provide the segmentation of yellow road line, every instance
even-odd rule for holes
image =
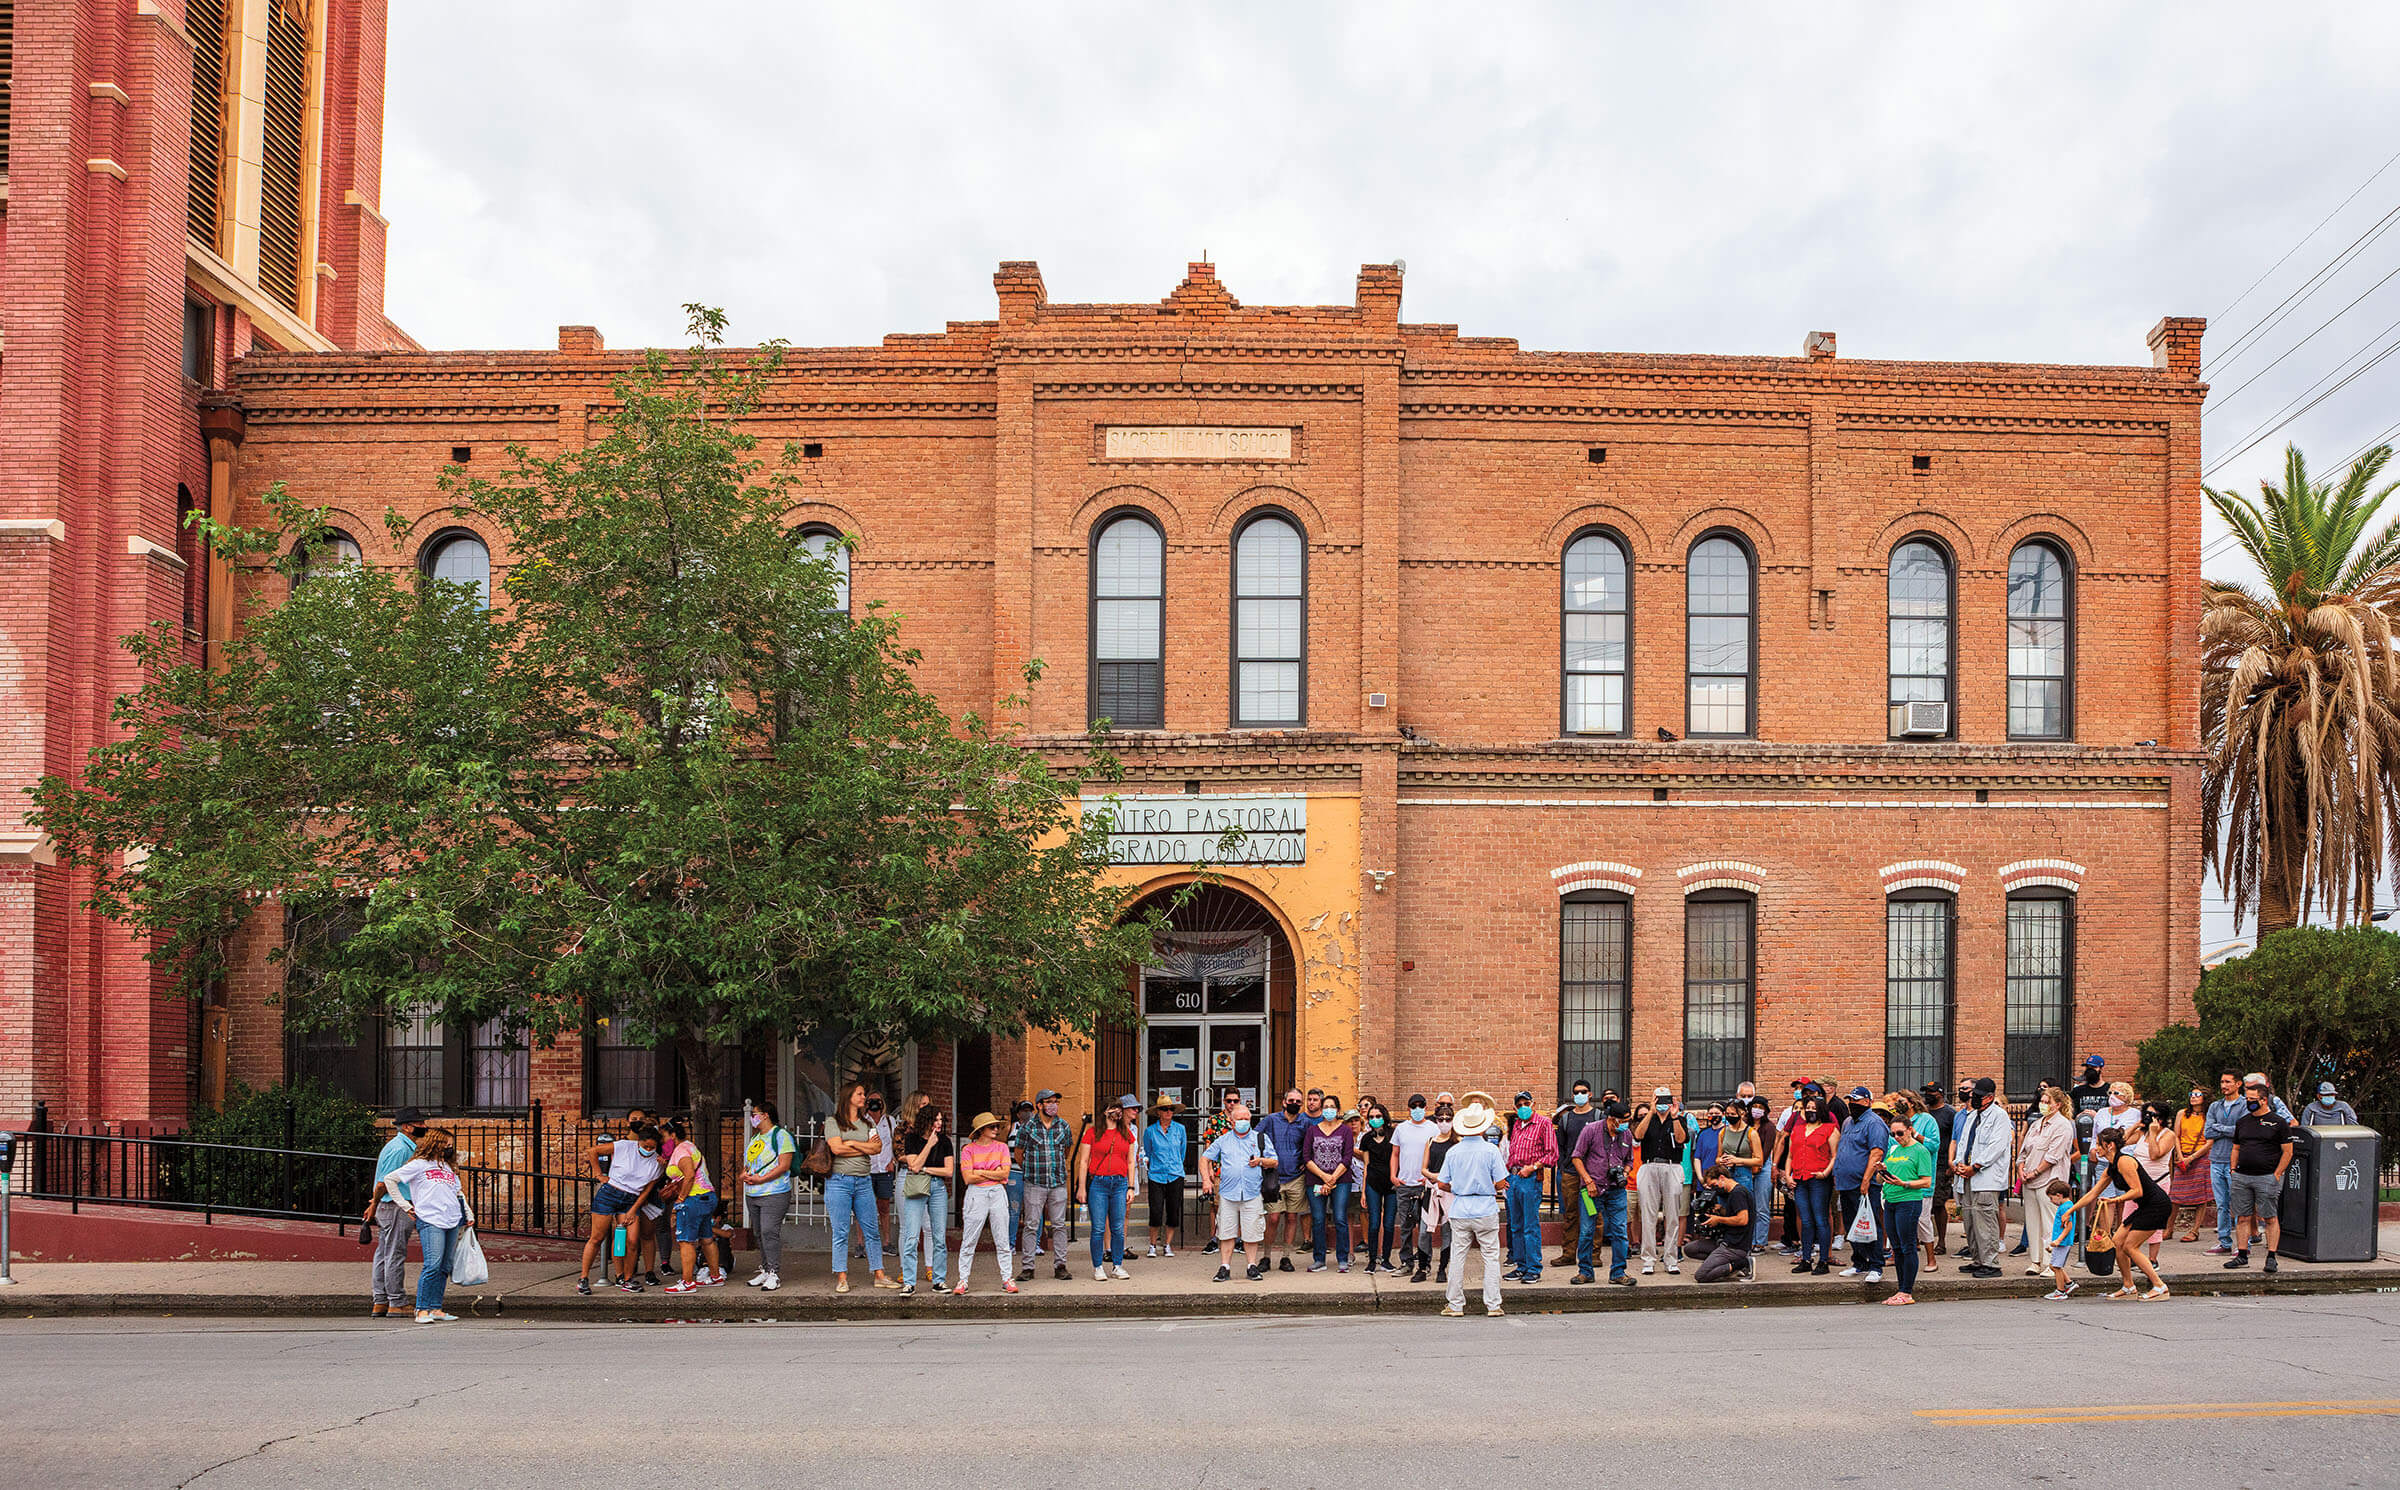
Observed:
[[[2187,1404],[2148,1404],[2072,1407],[1972,1408],[1919,1410],[1913,1415],[1946,1426],[2011,1426],[2091,1422],[2166,1421],[2224,1418],[2252,1418],[2357,1415],[2400,1415],[2400,1398],[2314,1401]]]

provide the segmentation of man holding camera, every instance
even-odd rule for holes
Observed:
[[[1753,1204],[1750,1191],[1740,1181],[1733,1165],[1723,1161],[1712,1164],[1704,1173],[1692,1206],[1692,1240],[1685,1244],[1682,1254],[1700,1262],[1694,1281],[1703,1284],[1722,1282],[1738,1274],[1743,1282],[1753,1277],[1750,1247]]]
[[[1651,1275],[1660,1252],[1664,1251],[1668,1273],[1680,1273],[1679,1226],[1684,1206],[1684,1152],[1687,1142],[1686,1125],[1670,1087],[1657,1087],[1652,1103],[1638,1104],[1632,1112],[1632,1134],[1642,1159],[1637,1175],[1642,1274]]]
[[[1573,1171],[1581,1185],[1574,1220],[1578,1227],[1575,1259],[1578,1270],[1571,1284],[1587,1284],[1595,1281],[1593,1254],[1596,1230],[1604,1237],[1611,1257],[1610,1284],[1625,1287],[1637,1286],[1627,1271],[1629,1252],[1626,1223],[1626,1174],[1637,1152],[1623,1102],[1612,1101],[1578,1133],[1569,1164],[1562,1171]]]

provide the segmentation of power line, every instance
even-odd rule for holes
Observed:
[[[2203,377],[2222,375],[2225,368],[2260,343],[2264,335],[2305,304],[2335,275],[2400,220],[2400,204],[2396,206],[2291,292],[2268,313],[2267,317],[2247,331],[2203,369]]]
[[[2400,349],[2400,342],[2396,342],[2375,357],[2311,399],[2299,408],[2258,432],[2245,443],[2204,467],[2202,474],[2204,479],[2337,393]]]
[[[2400,266],[2396,268],[2332,315],[2321,322],[2305,336],[2295,342],[2274,360],[2221,396],[2229,402],[2345,315],[2358,304],[2396,276],[2400,276]],[[2370,344],[2400,326],[2400,320],[2367,339]],[[2350,359],[2346,357],[2336,367],[2336,371]],[[2220,396],[2212,390],[2212,400]]]
[[[2271,265],[2239,295],[2213,317],[2211,321],[2220,321],[2245,300],[2278,269],[2328,225],[2354,200],[2395,163],[2400,161],[2400,152],[2396,152],[2372,173],[2316,225]]]
[[[2352,370],[2329,388],[2324,385],[2359,353],[2355,352],[2338,364],[2334,372],[2330,372],[2279,410],[2242,438],[2247,443],[2241,443],[2233,453],[2235,456],[2257,444],[2257,439],[2280,428],[2325,396],[2329,396],[2363,373],[2371,369],[2400,349],[2400,340],[2385,345],[2367,362]],[[2229,454],[2210,466],[2210,470],[2233,457]],[[2393,329],[2400,328],[2400,322],[2395,322],[2393,328],[2386,328],[2386,333],[2378,333],[2379,338]],[[2400,269],[2396,269],[2394,274],[2400,274]],[[2370,339],[2369,346],[2374,344]],[[2363,346],[2360,351],[2367,350]]]

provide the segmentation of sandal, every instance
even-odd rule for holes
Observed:
[[[2139,1296],[2136,1290],[2131,1287],[2124,1287],[2104,1295],[2106,1299],[2113,1300],[2135,1298]]]
[[[2153,1301],[2167,1298],[2171,1296],[2168,1287],[2162,1283],[2141,1295],[2142,1301]]]

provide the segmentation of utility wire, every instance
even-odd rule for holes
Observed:
[[[2334,369],[2291,400],[2241,439],[2255,444],[2254,436],[2281,426],[2287,417],[2296,417],[2296,408],[2321,390],[2330,391],[2325,385],[2353,360],[2395,329],[2400,329],[2400,322],[2395,322],[2393,326],[2386,328],[2367,344],[2346,358]],[[2379,363],[2400,347],[2400,340],[2384,344],[2369,361],[2345,375],[2336,388]],[[2250,446],[2246,442],[2238,448],[2246,449]],[[2394,274],[2400,274],[2400,269],[2396,269]]]
[[[2213,317],[2212,321],[2221,321],[2243,302],[2278,269],[2328,225],[2354,200],[2396,163],[2400,161],[2400,152],[2396,152],[2372,173],[2316,225],[2271,265],[2239,295]]]
[[[2257,432],[2243,444],[2204,467],[2202,474],[2204,479],[2329,398],[2400,349],[2400,342],[2396,342],[2375,357],[2312,398],[2296,410]]]
[[[2237,396],[2345,315],[2362,301],[2396,276],[2400,276],[2400,266],[2389,273],[2286,349],[2271,362],[2221,396],[2228,401]],[[2400,326],[2400,321],[2396,321],[2393,325],[2367,339],[2370,344]],[[2212,388],[2211,399],[2219,397]],[[2337,369],[2348,362],[2347,356]]]
[[[2203,377],[2221,376],[2226,367],[2257,346],[2265,334],[2297,311],[2335,275],[2400,220],[2400,204],[2396,206],[2292,291],[2268,313],[2267,317],[2252,327],[2203,369]]]

